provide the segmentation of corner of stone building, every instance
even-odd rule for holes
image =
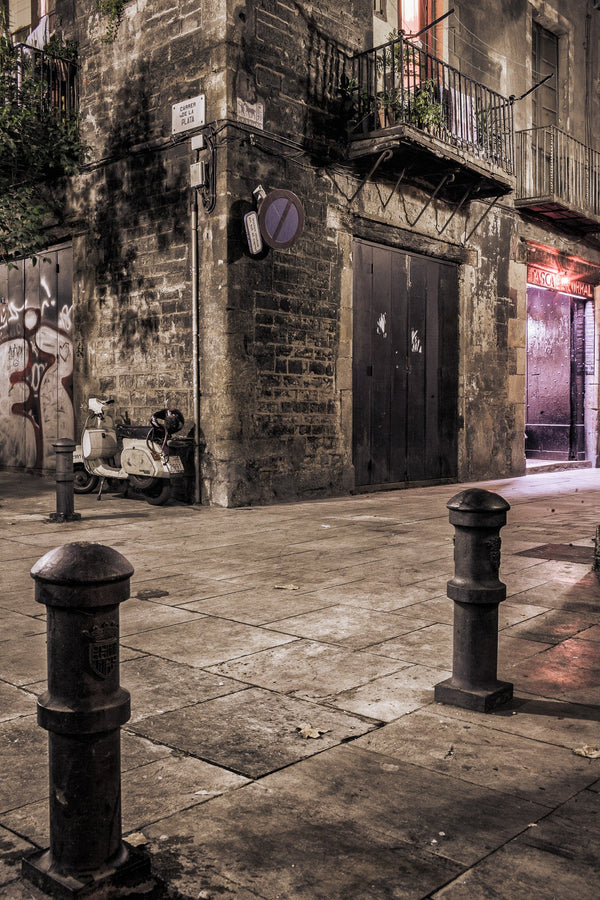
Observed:
[[[512,315],[508,321],[508,351],[511,370],[509,377],[508,402],[513,407],[514,419],[514,428],[511,446],[511,474],[517,476],[524,475],[526,470],[525,454],[526,446],[526,394],[527,348],[527,261],[526,248],[520,241],[509,262],[509,298]]]

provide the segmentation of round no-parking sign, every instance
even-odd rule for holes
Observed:
[[[282,189],[278,189],[269,193],[261,203],[258,213],[259,226],[263,239],[267,245],[274,249],[286,249],[293,245],[302,233],[305,220],[305,215],[301,201],[293,192]]]

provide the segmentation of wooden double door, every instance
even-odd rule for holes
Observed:
[[[457,476],[458,318],[458,268],[453,264],[355,239],[353,261],[354,275],[353,358],[353,457],[356,486],[399,485],[406,483],[455,481]]]

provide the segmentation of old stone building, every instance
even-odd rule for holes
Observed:
[[[600,4],[595,0],[373,0],[307,3],[291,0],[129,0],[113,41],[105,40],[107,23],[92,0],[6,0],[11,29],[21,41],[39,47],[54,30],[78,43],[76,83],[82,139],[92,148],[81,174],[56,187],[64,193],[61,216],[48,227],[48,249],[36,267],[26,259],[0,269],[0,461],[3,466],[50,467],[52,439],[79,433],[81,408],[89,395],[111,396],[134,422],[145,422],[156,407],[178,406],[201,440],[202,502],[235,505],[364,489],[523,475],[527,459],[598,464],[598,361],[594,299],[600,279],[600,137],[593,127],[599,114]]]

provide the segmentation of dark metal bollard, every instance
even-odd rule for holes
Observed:
[[[76,446],[75,442],[67,438],[62,438],[52,445],[56,453],[56,513],[51,513],[49,517],[52,521],[62,522],[69,521],[75,521],[81,519],[81,515],[74,512],[74,483],[73,452]]]
[[[50,848],[23,859],[22,874],[44,891],[56,897],[80,898],[108,885],[139,883],[150,875],[150,859],[139,850],[123,843],[121,827],[120,728],[130,717],[130,695],[119,684],[119,604],[129,597],[129,582],[134,569],[123,556],[110,547],[89,543],[70,543],[49,552],[36,563],[30,573],[36,582],[35,599],[47,607],[48,690],[38,699],[38,724],[49,731],[49,768]]]
[[[513,694],[513,684],[497,680],[498,606],[506,597],[506,587],[498,578],[499,573],[501,540],[499,536],[500,528],[506,524],[506,515],[510,506],[500,495],[481,489],[469,489],[454,496],[448,503],[450,523],[455,526],[455,575],[447,584],[447,596],[454,601],[453,673],[451,678],[435,685],[435,699],[448,704],[486,712],[510,700]]]

